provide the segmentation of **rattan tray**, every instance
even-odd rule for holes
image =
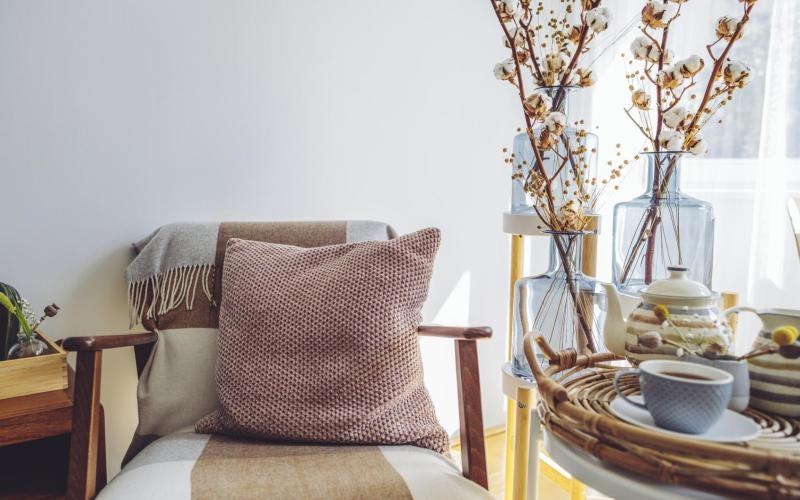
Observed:
[[[629,424],[621,420],[610,411],[609,405],[615,396],[613,377],[618,370],[627,368],[620,359],[609,353],[578,355],[573,349],[555,353],[542,337],[528,335],[525,340],[525,354],[534,372],[541,398],[538,410],[543,425],[555,436],[582,449],[601,460],[629,471],[671,484],[691,487],[731,497],[768,498],[800,498],[800,421],[748,409],[744,413],[762,426],[762,436],[748,443],[734,444],[713,443],[671,436]],[[546,370],[538,365],[534,351],[534,343],[551,360]],[[626,377],[625,382],[626,390],[632,394],[639,393],[636,377]]]

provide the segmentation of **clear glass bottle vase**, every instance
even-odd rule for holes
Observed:
[[[573,348],[579,353],[606,351],[602,331],[606,308],[606,298],[603,288],[596,279],[582,272],[582,257],[584,232],[550,232],[550,262],[548,270],[544,274],[521,278],[515,285],[513,310],[512,347],[512,370],[515,376],[533,380],[532,371],[523,352],[523,337],[531,331],[543,336],[555,351]],[[537,353],[538,362],[546,364],[546,360],[542,353]]]
[[[591,193],[595,187],[590,181],[597,175],[597,161],[598,135],[576,126],[569,113],[569,101],[574,92],[581,87],[556,86],[537,88],[536,92],[545,93],[552,101],[551,111],[563,112],[567,117],[567,125],[553,148],[541,151],[545,172],[551,177],[558,172],[553,182],[554,206],[561,207],[570,199],[575,197],[576,188]],[[535,156],[528,133],[523,132],[515,136],[513,146],[511,193],[511,213],[533,213],[532,201],[525,189],[525,185],[535,161]],[[533,128],[534,138],[541,133],[543,126],[541,122]],[[575,182],[575,178],[590,182]],[[568,161],[561,169],[565,157]],[[567,156],[568,147],[572,154]]]
[[[713,207],[710,203],[686,195],[680,191],[680,176],[682,152],[653,152],[641,154],[647,169],[646,191],[641,195],[627,202],[617,204],[614,209],[613,224],[613,281],[620,291],[634,295],[653,281],[668,278],[668,266],[683,266],[688,268],[688,277],[711,288],[713,260],[714,228],[715,217]]]
[[[47,345],[42,341],[38,337],[35,333],[30,337],[21,331],[17,336],[17,343],[12,346],[8,353],[7,359],[17,359],[41,355],[46,351]]]

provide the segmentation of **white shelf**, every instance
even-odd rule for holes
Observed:
[[[503,231],[508,234],[512,234],[532,236],[546,236],[546,234],[539,229],[539,226],[545,227],[538,215],[533,214],[505,212],[503,215]]]
[[[502,366],[502,383],[503,393],[512,400],[516,400],[518,388],[536,388],[536,384],[527,380],[518,377],[513,374],[511,366],[511,362],[505,362]]]
[[[503,232],[507,234],[531,236],[547,236],[547,233],[543,232],[539,227],[546,227],[542,222],[539,216],[534,213],[521,213],[503,212]],[[600,217],[598,214],[596,225],[598,229],[597,233],[599,234],[600,222]]]

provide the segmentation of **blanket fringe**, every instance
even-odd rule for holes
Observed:
[[[184,266],[171,269],[164,273],[158,274],[145,279],[128,284],[128,299],[130,327],[136,326],[144,319],[155,319],[183,306],[188,310],[192,310],[196,296],[198,286],[209,301],[212,301],[211,286],[210,280],[213,275],[214,264]]]

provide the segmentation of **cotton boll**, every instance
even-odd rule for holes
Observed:
[[[504,61],[497,63],[494,68],[494,76],[499,80],[509,80],[515,76],[516,66],[513,60],[509,58]]]
[[[611,11],[605,7],[598,7],[588,11],[585,15],[586,23],[594,32],[598,33],[607,30],[611,17]]]
[[[560,112],[555,111],[550,113],[545,120],[544,123],[545,126],[549,132],[555,135],[559,135],[563,132],[567,122],[567,118],[565,114]]]
[[[557,136],[553,134],[546,129],[544,129],[536,138],[536,143],[538,148],[545,150],[550,149],[556,144]]]
[[[709,147],[707,142],[699,133],[692,137],[689,141],[687,145],[687,149],[692,155],[698,156],[705,155],[707,152]]]
[[[581,29],[577,26],[572,26],[566,34],[565,36],[567,40],[568,40],[574,44],[578,44],[580,40],[581,34]]]
[[[671,89],[675,89],[683,83],[683,75],[675,68],[665,68],[657,73],[656,80],[657,84],[663,88]]]
[[[671,129],[682,130],[689,122],[690,115],[687,109],[681,106],[677,106],[664,113],[663,120],[664,124]]]
[[[718,355],[725,354],[730,350],[730,340],[728,336],[719,333],[703,337],[700,347],[701,351],[706,352],[710,352]]]
[[[576,73],[578,72],[574,72],[570,74],[565,83],[568,86],[573,86],[575,87],[580,86],[581,78],[579,74]]]
[[[519,14],[520,10],[520,6],[518,0],[502,0],[499,4],[499,11],[501,18],[502,22],[508,22],[512,20]]]
[[[733,36],[741,20],[739,18],[732,16],[722,16],[717,20],[715,32],[718,37],[729,41]],[[743,33],[740,32],[736,39],[741,38]]]
[[[640,60],[644,60],[655,63],[659,62],[661,52],[657,45],[653,43],[651,39],[646,36],[639,36],[632,41],[630,48],[634,59]],[[665,64],[673,56],[672,51],[669,49],[665,55]]]
[[[667,50],[664,54],[663,63],[666,64],[671,64],[675,57],[675,52],[671,49],[667,49]],[[652,62],[658,62],[658,55],[656,55],[655,56],[655,60]],[[653,47],[656,48],[656,54],[658,53],[658,51],[654,43]]]
[[[537,120],[543,120],[548,114],[552,106],[552,99],[548,96],[542,93],[533,93],[524,100],[523,106],[528,115]]]
[[[682,75],[687,78],[691,77],[699,73],[703,69],[704,65],[704,60],[700,56],[696,55],[692,55],[677,63],[676,66]]]
[[[741,87],[747,84],[752,73],[752,70],[745,64],[739,61],[731,61],[724,67],[723,74],[724,79],[727,83]]]
[[[646,60],[650,52],[654,47],[652,40],[645,36],[639,36],[633,40],[630,46],[631,52],[635,60]]]
[[[651,0],[643,7],[641,14],[641,21],[647,26],[653,28],[665,28],[677,12],[677,6],[673,3],[666,4],[657,0]]]
[[[574,74],[579,77],[578,86],[583,87],[589,87],[594,85],[595,81],[593,70],[589,69],[578,68]]]
[[[685,138],[683,134],[677,131],[669,129],[664,129],[658,137],[660,146],[667,151],[681,151],[683,148],[683,143]]]
[[[637,90],[632,93],[631,100],[632,98],[632,104],[637,108],[641,110],[648,110],[650,106],[650,97],[648,93],[643,90]]]
[[[524,48],[526,45],[526,41],[524,33],[524,29],[513,27],[508,28],[509,34],[511,38],[514,42],[517,48]],[[503,34],[503,43],[506,47],[510,48],[507,37]]]

